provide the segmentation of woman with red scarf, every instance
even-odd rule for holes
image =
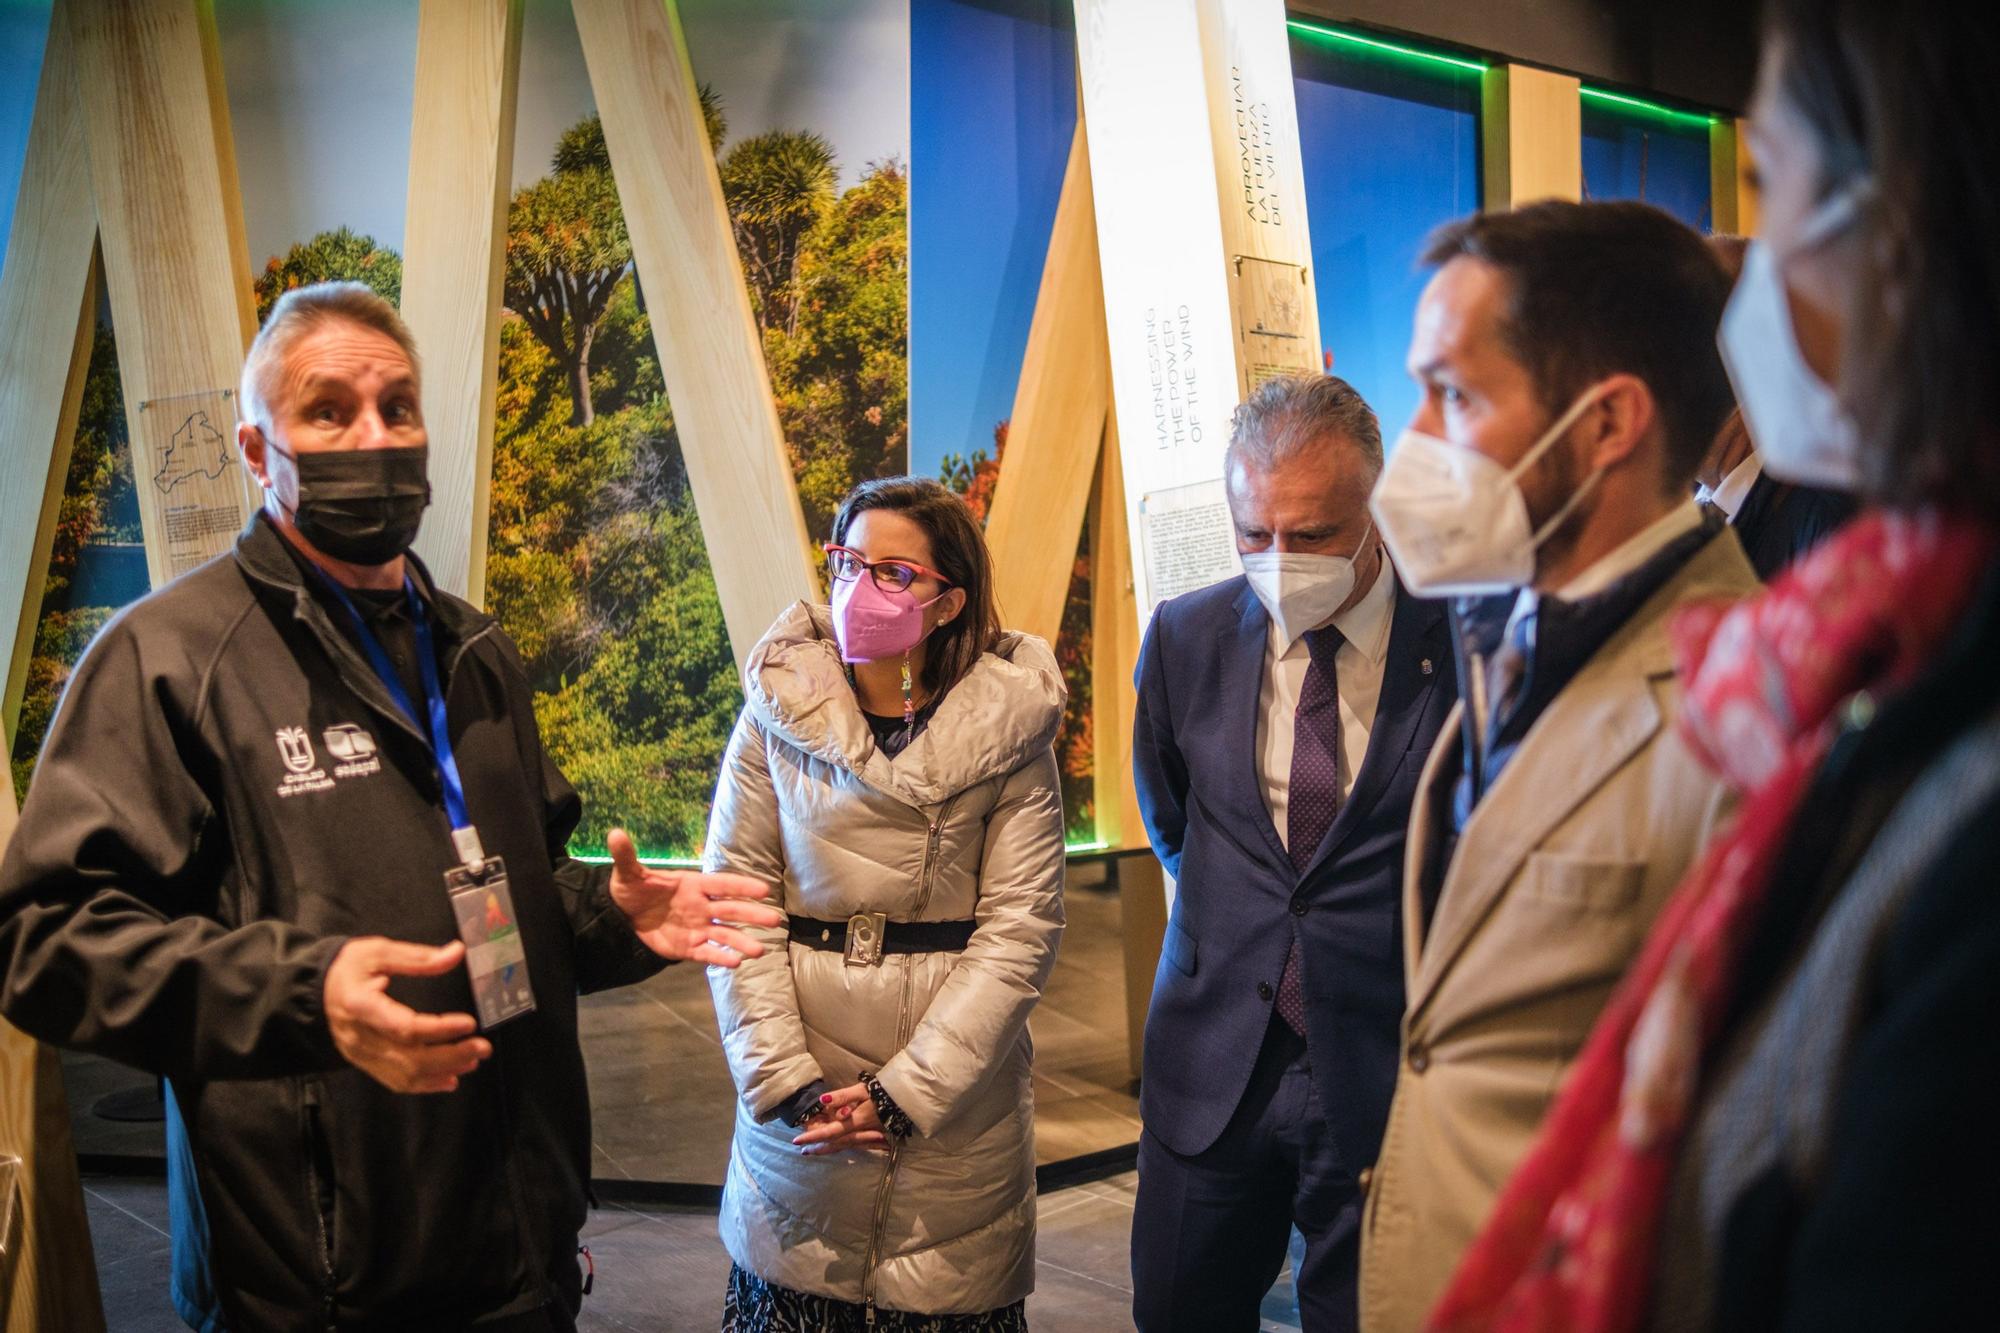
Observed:
[[[1952,1330],[1995,1326],[1989,1273],[2000,1260],[2000,632],[2000,46],[1987,8],[1958,0],[1773,0],[1749,136],[1762,176],[1763,226],[1722,327],[1722,345],[1767,469],[1785,481],[1859,490],[1870,507],[1754,601],[1690,614],[1679,626],[1688,742],[1745,793],[1740,817],[1692,870],[1591,1039],[1542,1131],[1432,1317],[1433,1330],[1586,1333],[1638,1330]]]

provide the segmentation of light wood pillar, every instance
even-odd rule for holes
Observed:
[[[1582,196],[1580,80],[1525,65],[1496,64],[1483,75],[1481,123],[1484,207],[1495,211],[1550,198],[1578,201]]]
[[[119,359],[149,571],[154,586],[231,547],[255,501],[235,449],[236,387],[255,318],[234,155],[212,8],[205,0],[64,0],[57,10],[74,44],[77,80],[107,287],[118,333]]]
[[[1116,418],[1107,420],[1091,515],[1093,611],[1093,683],[1094,795],[1100,841],[1117,850],[1145,849],[1148,842],[1138,807],[1131,760],[1132,722],[1136,705],[1135,675],[1141,638],[1133,581]],[[1149,854],[1125,857],[1116,862],[1121,911],[1121,934],[1129,1072],[1135,1080],[1142,1074],[1143,1034],[1170,903],[1167,883],[1160,863]]]
[[[574,0],[574,11],[641,279],[648,294],[654,337],[732,647],[739,665],[780,613],[795,601],[820,596],[804,520],[735,243],[674,0]]]
[[[91,1238],[71,1140],[69,1114],[57,1053],[0,1020],[0,1211],[0,1331],[7,1333],[102,1333],[104,1323]],[[11,781],[0,781],[0,853],[12,833],[17,816]]]
[[[523,0],[422,0],[419,19],[401,305],[421,354],[434,500],[415,546],[441,587],[483,605],[506,220],[510,191]]]
[[[1080,114],[1050,238],[986,534],[993,560],[997,595],[1007,625],[1055,643],[1059,632],[1111,396],[1103,298],[1085,128]]]
[[[1283,0],[1197,0],[1212,148],[1216,172],[1237,371],[1237,394],[1240,399],[1268,378],[1323,370],[1292,66]]]
[[[1712,210],[1712,228],[1715,233],[1751,237],[1757,234],[1759,222],[1758,198],[1751,177],[1751,162],[1742,118],[1719,117],[1710,123],[1710,149]]]
[[[89,357],[97,304],[94,258],[97,230],[69,32],[59,16],[52,20],[4,266],[0,273],[0,411],[0,440],[5,442],[7,465],[0,468],[0,628],[8,634],[4,689],[0,696],[0,758],[11,753]]]
[[[1075,0],[1078,51],[1102,276],[1114,406],[1125,439],[1122,460],[1137,612],[1145,616],[1159,599],[1235,572],[1221,487],[1223,454],[1238,383],[1197,0]]]

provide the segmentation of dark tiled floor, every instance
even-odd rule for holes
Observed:
[[[588,1333],[658,1333],[716,1328],[728,1266],[711,1211],[698,1209],[641,1209],[612,1206],[595,1211],[585,1233],[599,1276],[579,1326]],[[1035,1333],[1112,1333],[1129,1328],[1130,1283],[1126,1257],[1135,1181],[1129,1174],[1045,1194],[1040,1199],[1037,1290],[1029,1301],[1029,1322]],[[93,1177],[84,1182],[108,1323],[111,1333],[167,1333],[180,1327],[167,1302],[168,1244],[164,1187],[160,1182]],[[1295,1330],[1287,1272],[1265,1302],[1263,1330]]]

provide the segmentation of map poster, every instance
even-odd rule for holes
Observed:
[[[235,391],[219,389],[141,401],[132,435],[135,480],[141,499],[141,514],[152,581],[156,587],[229,550],[254,508],[252,487],[236,450]]]

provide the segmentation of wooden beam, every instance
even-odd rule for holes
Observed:
[[[1483,75],[1481,120],[1484,208],[1500,210],[1548,198],[1579,200],[1582,196],[1580,80],[1526,65],[1495,64]]]
[[[1296,104],[1284,0],[1197,0],[1210,126],[1237,364],[1237,392],[1240,399],[1265,380],[1286,374],[1317,373],[1323,369]]]
[[[1099,839],[1118,851],[1144,849],[1149,844],[1139,812],[1131,764],[1131,728],[1136,705],[1135,676],[1141,633],[1134,587],[1116,419],[1107,421],[1092,513],[1094,784]],[[1161,863],[1148,854],[1117,860],[1129,1073],[1134,1080],[1141,1076],[1144,1029],[1170,905]]]
[[[5,441],[9,461],[0,470],[0,626],[8,633],[4,686],[0,699],[0,754],[11,753],[84,382],[96,312],[93,256],[97,232],[70,39],[65,24],[52,20],[27,146],[20,189],[0,276],[0,366],[0,441]]]
[[[74,48],[81,107],[107,288],[118,336],[119,358],[149,572],[155,586],[230,548],[255,501],[234,446],[235,388],[256,320],[212,7],[204,0],[63,0],[56,17],[66,19]]]
[[[1717,118],[1710,125],[1710,151],[1713,233],[1751,237],[1757,234],[1759,218],[1758,198],[1750,175],[1751,167],[1748,145],[1743,133],[1744,121],[1739,118]]]
[[[673,0],[574,0],[574,11],[650,315],[657,349],[729,635],[739,665],[781,612],[797,600],[819,600],[820,592],[798,495],[717,171],[680,22]]]
[[[20,599],[0,702],[0,740],[9,754],[18,729],[61,508],[64,500],[83,394],[88,378],[96,329],[101,273],[93,242],[71,342],[68,371],[59,392],[55,423],[47,450],[40,511],[18,536],[27,539],[28,547],[21,579],[15,580],[11,561],[0,600],[17,593]],[[37,436],[10,437],[23,439],[24,471],[16,480],[25,507]],[[0,405],[0,431],[7,430],[8,407]],[[0,386],[0,404],[8,397],[8,389]],[[60,339],[51,339],[50,346],[62,350]],[[6,477],[0,475],[0,491],[7,487]],[[8,502],[0,498],[0,513]],[[25,337],[13,341],[24,343],[32,340]],[[9,304],[0,297],[0,309]],[[32,327],[18,324],[0,327]]]
[[[987,530],[999,602],[1008,625],[1055,643],[1059,632],[1109,406],[1110,379],[1096,229],[1084,125],[1079,117],[1050,238]]]
[[[402,310],[423,358],[424,413],[429,436],[433,501],[415,547],[442,587],[483,604],[502,289],[523,11],[523,0],[424,0],[420,7],[405,241]]]
[[[1076,27],[1116,415],[1130,437],[1122,461],[1138,615],[1147,615],[1158,599],[1234,574],[1236,566],[1220,484],[1228,421],[1237,400],[1237,375],[1196,0],[1076,0]]]
[[[1131,729],[1136,706],[1135,677],[1142,632],[1134,589],[1121,460],[1115,420],[1107,419],[1102,432],[1104,442],[1095,476],[1090,531],[1092,613],[1093,783],[1098,839],[1114,850],[1135,850],[1149,844],[1140,816],[1132,774]]]
[[[104,1322],[90,1233],[70,1133],[70,1121],[57,1053],[0,1020],[0,1333],[36,1333],[57,1329],[77,1333],[102,1333]],[[16,810],[11,781],[0,781],[0,854],[14,829]]]

